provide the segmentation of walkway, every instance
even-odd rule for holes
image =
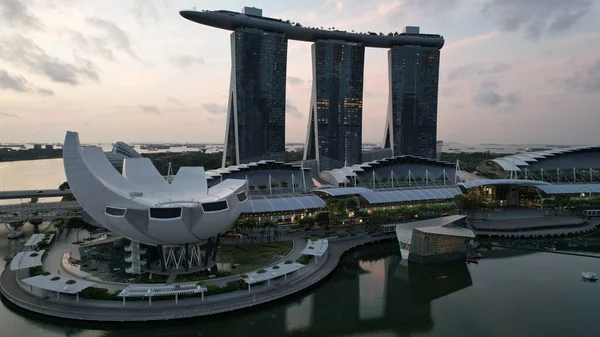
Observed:
[[[44,270],[54,273],[55,270],[60,270],[73,276],[73,277],[96,282],[98,287],[106,288],[111,292],[124,289],[129,284],[122,282],[115,282],[105,281],[97,277],[91,275],[85,272],[80,271],[78,267],[71,266],[65,258],[65,252],[69,252],[73,253],[74,258],[79,259],[79,252],[70,249],[76,249],[70,242],[75,241],[75,233],[72,233],[69,238],[62,237],[60,241],[55,242],[52,248],[44,261]],[[301,232],[293,235],[288,235],[288,240],[293,241],[293,247],[292,251],[282,258],[268,265],[261,267],[260,269],[280,263],[286,260],[290,260],[294,261],[300,257],[302,251],[306,245],[306,240],[302,238]],[[202,280],[208,285],[217,285],[221,287],[225,286],[228,282],[238,280],[240,275],[235,275],[212,279]],[[171,274],[166,283],[173,283],[176,278],[176,274]],[[80,238],[84,237],[86,232],[81,231]]]
[[[124,321],[146,321],[178,319],[211,315],[228,312],[270,302],[290,295],[306,289],[322,280],[332,272],[338,264],[343,254],[350,249],[367,243],[394,238],[394,235],[371,236],[365,235],[351,239],[330,243],[328,252],[320,258],[318,264],[310,263],[304,268],[289,277],[287,282],[271,282],[271,288],[264,285],[252,287],[252,293],[244,290],[223,294],[207,296],[203,302],[198,298],[188,298],[180,300],[177,306],[170,300],[154,301],[150,307],[147,301],[128,302],[124,307],[120,301],[104,301],[81,299],[79,304],[75,303],[74,299],[66,298],[59,300],[43,300],[26,291],[18,285],[15,274],[6,268],[0,278],[0,290],[9,301],[18,306],[31,311],[46,315],[78,320],[123,322]]]

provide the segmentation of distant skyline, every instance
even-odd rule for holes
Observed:
[[[382,0],[378,1],[344,0],[283,2],[279,1],[226,1],[108,0],[100,2],[76,0],[0,0],[0,142],[62,142],[66,129],[80,132],[83,143],[112,142],[223,142],[231,62],[229,31],[199,25],[182,18],[178,12],[183,9],[224,9],[238,11],[245,5],[263,8],[263,15],[298,22],[305,26],[328,27],[351,31],[400,32],[405,25],[421,26],[421,32],[443,35],[447,42],[441,52],[438,139],[463,143],[600,144],[600,133],[597,129],[600,119],[600,26],[597,20],[600,7],[594,0]],[[304,142],[310,102],[311,70],[310,43],[290,41],[288,47],[286,122],[286,142]],[[387,49],[367,48],[365,56],[363,130],[363,142],[382,143],[388,98]]]

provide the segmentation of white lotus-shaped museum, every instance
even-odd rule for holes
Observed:
[[[207,187],[207,180],[203,167],[181,167],[170,183],[164,179],[148,158],[125,158],[122,175],[113,168],[100,147],[81,147],[77,133],[68,131],[65,138],[63,149],[64,168],[71,191],[83,208],[97,223],[114,233],[135,241],[153,245],[169,245],[196,244],[225,231],[236,221],[242,211],[244,203],[248,202],[248,186],[246,180],[228,179],[210,188]]]

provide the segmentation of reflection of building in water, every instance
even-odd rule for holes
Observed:
[[[397,265],[394,276],[410,285],[409,295],[414,302],[430,302],[436,299],[443,297],[472,285],[472,280],[469,271],[465,262],[457,262],[426,265],[412,263],[403,259]]]
[[[410,264],[396,255],[383,259],[367,261],[352,256],[342,261],[340,269],[336,271],[332,278],[315,292],[310,301],[312,308],[303,304],[288,309],[288,329],[287,336],[321,335],[341,336],[358,334],[362,335],[385,331],[393,331],[399,336],[406,336],[416,333],[430,331],[434,324],[431,312],[431,301],[463,289],[472,285],[471,276],[464,262],[458,263],[426,265]],[[290,320],[294,321],[301,306],[306,310],[305,318],[312,312],[311,320],[304,320],[302,325],[297,323],[291,324]]]

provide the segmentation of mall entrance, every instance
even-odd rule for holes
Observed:
[[[542,205],[541,195],[534,187],[519,185],[494,185],[490,186],[474,187],[470,192],[477,196],[479,200],[487,204],[494,203],[499,207],[518,206],[539,209],[541,209]]]

